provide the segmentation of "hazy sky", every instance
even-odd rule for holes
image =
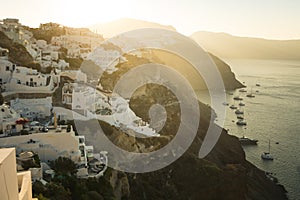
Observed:
[[[5,18],[10,17],[19,18],[21,23],[30,26],[36,27],[41,23],[50,22],[56,22],[67,26],[82,27],[87,26],[101,22],[106,22],[125,17],[145,20],[173,26],[180,32],[184,34],[189,35],[196,31],[202,30],[218,32],[226,32],[234,35],[258,37],[281,39],[291,39],[300,38],[300,0],[176,0],[109,0],[105,1],[101,0],[31,0],[1,0],[0,5],[0,18]]]

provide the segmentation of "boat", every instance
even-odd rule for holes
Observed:
[[[239,92],[246,92],[248,91],[244,89],[240,89]]]
[[[252,89],[251,87],[251,92],[250,93],[246,95],[246,97],[253,98],[256,96],[254,95],[253,94]]]
[[[247,94],[246,97],[253,98],[256,96],[251,93],[249,94]]]
[[[245,103],[241,102],[240,101],[239,106],[245,106]]]
[[[239,115],[240,114],[244,114],[244,111],[243,111],[239,109],[238,108],[235,112],[235,114]]]
[[[270,139],[269,141],[269,151],[268,152],[264,152],[261,154],[261,158],[264,160],[268,160],[272,161],[274,159],[270,152]]]
[[[261,85],[258,83],[256,83],[256,86],[260,87]]]
[[[243,115],[237,115],[237,119],[244,119]]]
[[[234,104],[229,107],[232,109],[237,109],[237,105],[236,107]]]
[[[247,122],[243,119],[239,119],[236,123],[237,125],[242,126],[246,126],[247,124]]]
[[[239,139],[240,143],[243,145],[257,145],[258,140],[254,139],[252,139],[248,138],[244,136],[240,138]]]
[[[238,96],[236,96],[232,99],[237,100],[239,100],[240,101],[244,99]]]

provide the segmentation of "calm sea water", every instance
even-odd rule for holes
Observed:
[[[293,200],[300,199],[300,61],[274,60],[225,60],[230,65],[238,80],[245,83],[247,86],[246,90],[250,92],[251,89],[256,98],[249,98],[245,97],[247,93],[242,93],[237,90],[233,91],[234,95],[227,94],[227,101],[230,105],[234,103],[233,99],[235,95],[239,95],[244,99],[243,101],[246,105],[243,109],[245,113],[245,118],[247,122],[246,128],[238,127],[235,123],[237,119],[234,111],[227,107],[226,118],[224,128],[229,129],[229,133],[240,137],[244,135],[250,138],[254,138],[259,140],[258,146],[252,146],[244,147],[247,159],[261,169],[275,174],[279,181],[287,189],[289,198]],[[274,157],[274,161],[264,161],[259,157],[263,151],[268,151],[268,145],[269,139],[271,144],[271,152]],[[207,103],[208,97],[200,93],[198,98]],[[256,86],[256,82],[260,84],[260,87]],[[237,106],[239,102],[234,102]]]

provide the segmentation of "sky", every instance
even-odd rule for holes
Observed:
[[[230,34],[239,36],[258,37],[270,39],[300,39],[300,0],[104,0],[32,0],[10,0],[8,1],[0,0],[0,18],[19,18],[21,23],[33,27],[38,27],[40,23],[54,22],[73,27],[87,27],[94,24],[107,22],[123,18],[131,18],[155,22],[166,25],[172,25],[182,34],[189,35],[197,31],[225,32]]]

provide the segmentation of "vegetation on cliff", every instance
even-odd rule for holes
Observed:
[[[27,51],[25,47],[21,44],[17,43],[13,41],[2,32],[0,30],[0,47],[5,48],[9,50],[9,55],[8,59],[12,62],[19,65],[33,68],[34,69],[40,70],[40,65],[37,63],[35,63],[32,57]]]
[[[115,199],[112,188],[109,181],[105,176],[98,179],[92,178],[84,179],[80,179],[76,178],[76,165],[73,161],[68,158],[59,157],[58,159],[52,162],[52,166],[55,172],[54,178],[46,177],[44,178],[49,182],[45,185],[38,181],[33,184],[33,192],[34,196],[41,200],[49,199],[50,200],[103,200],[113,200]]]

